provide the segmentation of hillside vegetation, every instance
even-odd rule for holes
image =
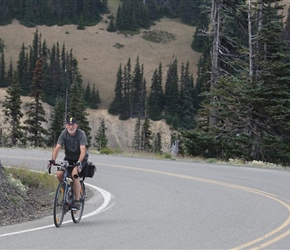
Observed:
[[[137,57],[139,56],[140,63],[144,65],[145,76],[147,83],[147,87],[149,90],[152,74],[161,62],[165,79],[167,67],[175,57],[180,64],[189,61],[192,74],[196,78],[196,63],[201,56],[190,48],[195,28],[183,24],[177,19],[173,19],[163,18],[154,26],[149,30],[141,30],[140,34],[133,35],[127,35],[107,32],[107,15],[104,15],[102,22],[97,25],[92,27],[88,27],[84,30],[77,30],[76,25],[56,26],[49,27],[45,26],[37,26],[38,31],[42,36],[42,40],[46,40],[48,47],[55,43],[64,44],[68,50],[72,49],[75,57],[79,63],[79,70],[83,77],[83,84],[92,83],[99,89],[101,100],[101,109],[97,110],[89,110],[89,120],[92,131],[92,136],[94,136],[100,125],[101,120],[104,119],[107,129],[108,143],[110,147],[117,148],[129,152],[132,144],[135,121],[131,119],[127,121],[120,121],[117,116],[111,116],[106,112],[113,98],[117,71],[120,64],[125,65],[128,59],[131,58],[133,66]],[[24,42],[26,47],[31,45],[36,28],[30,28],[20,25],[18,21],[14,20],[12,24],[5,26],[0,26],[0,33],[5,45],[5,57],[6,62],[12,61],[15,68],[21,47]],[[152,131],[161,133],[163,145],[163,150],[167,151],[170,146],[170,130],[164,121],[151,123]],[[149,32],[153,34],[161,34],[159,42],[148,41],[146,38]],[[45,104],[46,118],[49,122],[50,117],[51,107]],[[0,88],[0,104],[4,101],[5,90]],[[23,106],[30,101],[30,97],[23,97]]]

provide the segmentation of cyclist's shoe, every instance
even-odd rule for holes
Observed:
[[[72,210],[80,210],[80,201],[75,201],[72,205]]]

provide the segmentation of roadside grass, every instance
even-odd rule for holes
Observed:
[[[7,177],[8,181],[22,193],[26,192],[27,188],[43,188],[51,191],[52,192],[56,190],[58,183],[58,182],[54,175],[50,175],[47,173],[38,172],[29,170],[28,169],[12,167],[4,167],[4,170]]]

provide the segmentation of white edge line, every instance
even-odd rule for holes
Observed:
[[[104,201],[102,205],[92,212],[81,217],[83,218],[87,218],[100,213],[104,210],[106,209],[110,202],[112,197],[111,193],[103,189],[93,185],[86,183],[86,186],[89,186],[101,193],[104,199]],[[1,234],[0,237],[4,237],[14,235],[19,234],[36,231],[45,229],[50,228],[56,226],[53,224],[51,225],[43,226],[20,231],[13,232],[9,233]],[[66,220],[68,221],[65,221],[61,224],[65,224],[71,222],[71,220]]]

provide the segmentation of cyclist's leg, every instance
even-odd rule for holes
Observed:
[[[72,174],[71,172],[74,188],[74,193],[76,202],[77,201],[79,201],[80,197],[80,190],[81,186],[80,185],[80,181],[78,177],[76,178],[74,177],[75,175],[78,176],[77,168],[75,168],[72,170]]]
[[[64,170],[59,170],[56,172],[56,176],[60,183],[61,180],[62,182],[64,172],[62,171]]]

